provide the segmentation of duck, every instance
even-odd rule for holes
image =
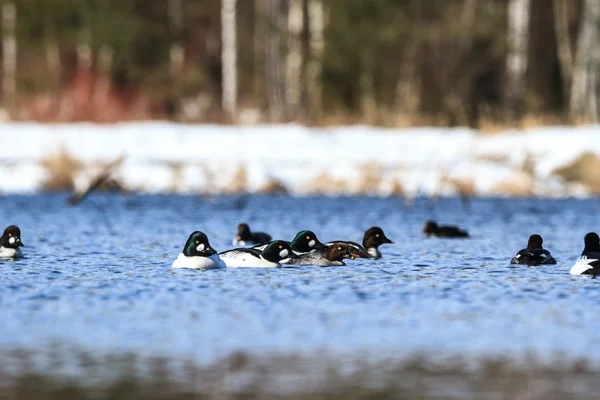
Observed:
[[[344,243],[349,247],[351,252],[355,257],[364,258],[378,259],[382,257],[382,255],[378,248],[383,244],[392,244],[395,242],[387,238],[383,230],[377,226],[373,226],[365,231],[363,238],[362,245],[354,242],[346,241],[334,241],[326,243],[325,246],[329,247],[337,245],[339,243]]]
[[[172,268],[177,268],[200,269],[204,270],[226,268],[226,264],[222,261],[216,251],[210,246],[208,238],[205,233],[198,231],[193,231],[187,240],[183,250],[172,264]]]
[[[314,232],[307,230],[302,231],[298,232],[292,241],[288,243],[293,251],[295,255],[300,255],[305,254],[317,249],[324,247],[325,245],[321,243]],[[269,242],[265,243],[262,243],[252,247],[256,249],[263,250],[271,243]]]
[[[245,246],[249,244],[259,244],[261,243],[270,242],[272,239],[271,235],[263,232],[251,232],[249,225],[246,223],[240,223],[237,228],[237,234],[233,241],[233,246]]]
[[[570,274],[575,275],[589,275],[594,277],[600,274],[600,237],[594,232],[589,232],[584,239],[584,249],[581,255],[570,270]]]
[[[459,228],[455,226],[439,226],[435,221],[429,220],[425,224],[423,231],[428,237],[453,238],[469,238],[468,232]]]
[[[324,246],[312,252],[302,254],[297,257],[281,261],[283,263],[287,264],[304,265],[331,266],[345,266],[344,259],[350,259],[354,261],[355,257],[351,252],[351,248],[345,243],[339,243],[328,247]]]
[[[540,234],[534,234],[529,237],[528,243],[526,248],[519,251],[511,260],[511,264],[519,264],[531,266],[534,266],[550,264],[556,264],[556,260],[552,256],[548,250],[544,249],[542,245],[543,240]]]
[[[274,268],[281,267],[281,260],[298,257],[293,252],[289,244],[281,240],[277,240],[268,244],[264,250],[252,248],[238,248],[219,253],[219,255],[227,267],[246,267],[269,268]]]
[[[21,233],[20,228],[14,225],[10,225],[4,230],[3,234],[0,238],[0,259],[15,259],[24,257],[22,251],[19,247],[25,246],[21,240]]]

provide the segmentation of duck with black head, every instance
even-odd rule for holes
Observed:
[[[594,277],[600,274],[600,237],[594,232],[589,232],[584,239],[584,249],[581,255],[571,269],[569,274],[576,275],[589,275]]]
[[[248,224],[246,223],[240,223],[237,228],[237,234],[233,241],[233,246],[244,246],[252,244],[258,244],[268,242],[272,240],[271,235],[263,232],[252,232]]]
[[[220,258],[216,251],[211,247],[207,236],[202,231],[194,231],[189,237],[182,252],[172,264],[172,268],[178,268],[199,269],[204,270],[213,269],[226,268],[225,264]]]
[[[552,256],[549,251],[543,248],[543,240],[540,234],[535,234],[530,236],[528,243],[526,248],[519,251],[511,260],[511,264],[518,264],[531,266],[535,266],[551,264],[556,264],[556,260]]]
[[[321,243],[314,232],[307,230],[303,230],[298,233],[291,242],[288,242],[293,251],[297,255],[301,255],[312,251],[324,247],[323,243]],[[266,242],[253,246],[254,249],[264,250],[271,242]]]
[[[244,267],[267,268],[274,268],[281,267],[281,260],[298,257],[293,252],[289,244],[284,241],[277,240],[268,244],[264,250],[252,248],[235,248],[218,254],[228,267]]]
[[[395,242],[388,238],[380,227],[375,226],[366,230],[363,237],[362,246],[358,243],[347,241],[339,241],[339,240],[326,243],[325,245],[329,247],[337,245],[339,243],[345,243],[349,248],[351,252],[355,257],[364,258],[378,259],[382,257],[379,247],[384,244],[392,244]]]
[[[19,228],[15,225],[11,225],[4,230],[3,234],[0,238],[0,259],[14,259],[24,257],[20,247],[24,246],[21,240],[21,232]]]
[[[425,224],[423,231],[427,237],[452,238],[468,238],[469,236],[468,232],[459,228],[455,226],[442,226],[438,225],[435,221],[429,220]]]
[[[281,263],[289,264],[302,265],[331,266],[342,266],[346,265],[343,260],[348,259],[354,260],[355,256],[351,252],[350,247],[345,243],[340,242],[336,245],[334,244],[327,247],[322,247],[313,252],[305,253],[297,257],[285,260]]]

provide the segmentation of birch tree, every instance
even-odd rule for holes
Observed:
[[[306,80],[308,97],[311,111],[310,113],[313,120],[318,119],[318,115],[322,107],[321,103],[322,93],[321,85],[322,59],[324,48],[324,35],[325,17],[323,4],[323,0],[308,0],[308,22],[310,58],[308,62]]]
[[[266,32],[265,61],[265,81],[269,116],[271,121],[282,121],[285,117],[285,110],[284,108],[285,100],[284,79],[282,69],[282,33],[286,18],[281,16],[286,14],[281,11],[285,8],[282,0],[266,0],[265,7],[268,28]]]
[[[303,25],[304,21],[302,0],[290,0],[288,15],[288,48],[286,66],[286,100],[289,116],[295,119],[298,115],[298,108],[300,100],[301,75],[302,61],[302,47],[300,38],[303,30]]]
[[[3,73],[2,80],[2,100],[4,108],[10,112],[13,110],[14,106],[16,91],[17,46],[15,34],[17,11],[13,2],[5,2],[2,7],[2,25],[3,29],[2,48],[2,69]]]
[[[526,80],[525,76],[527,67],[528,57],[528,44],[530,13],[530,0],[510,0],[508,7],[508,52],[506,68],[507,74],[507,83],[505,97],[506,116],[513,121],[521,117],[524,110],[524,100]]]
[[[236,12],[236,0],[221,0],[221,34],[222,79],[222,107],[230,119],[235,119],[237,106],[237,67]]]
[[[554,0],[553,5],[554,23],[558,54],[559,61],[563,86],[563,93],[564,99],[568,99],[570,91],[573,71],[573,54],[571,46],[569,23],[569,5],[568,0]]]
[[[599,119],[598,106],[599,85],[598,76],[600,65],[600,56],[598,47],[600,20],[600,2],[597,0],[585,0],[583,6],[580,30],[577,45],[577,50],[575,63],[573,67],[573,74],[570,98],[570,117],[575,120],[581,119],[590,122],[598,122]]]

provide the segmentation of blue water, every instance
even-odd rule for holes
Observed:
[[[600,347],[596,344],[600,329],[600,280],[568,275],[569,268],[582,250],[583,236],[589,231],[600,231],[600,203],[596,200],[534,200],[478,199],[466,210],[457,199],[443,199],[433,207],[425,198],[408,207],[398,198],[335,198],[140,196],[94,195],[77,207],[65,206],[66,195],[10,196],[0,197],[0,225],[17,224],[21,227],[26,259],[0,262],[0,352],[19,348],[38,352],[55,345],[100,354],[133,352],[145,356],[163,356],[208,362],[237,350],[257,354],[359,354],[369,358],[399,358],[419,352],[435,355],[479,357],[509,354],[517,357],[532,353],[542,358],[558,354],[600,361]],[[203,230],[218,251],[229,249],[236,225],[242,221],[275,237],[290,240],[298,230],[312,229],[322,241],[341,239],[360,241],[365,228],[378,224],[396,244],[382,246],[382,260],[356,260],[343,267],[304,267],[280,269],[234,269],[211,271],[170,270],[191,231]],[[512,266],[508,261],[532,233],[540,233],[559,264],[555,266],[534,267]],[[473,234],[470,240],[426,239],[419,231],[427,218],[464,227]]]

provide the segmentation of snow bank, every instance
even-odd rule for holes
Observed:
[[[452,194],[462,190],[478,195],[531,194],[550,196],[586,195],[591,191],[583,185],[566,184],[552,173],[558,168],[568,165],[586,152],[600,155],[600,126],[542,128],[485,135],[472,130],[439,128],[385,129],[364,126],[325,128],[308,128],[295,125],[245,126],[186,125],[158,122],[109,125],[80,124],[46,125],[32,123],[0,123],[0,192],[30,192],[40,190],[55,172],[48,168],[48,160],[65,154],[81,163],[81,168],[72,171],[75,185],[84,185],[102,165],[124,155],[126,160],[115,173],[115,178],[128,189],[151,192],[258,192],[274,182],[295,194],[341,194],[366,193],[382,195],[398,192],[408,194]]]

